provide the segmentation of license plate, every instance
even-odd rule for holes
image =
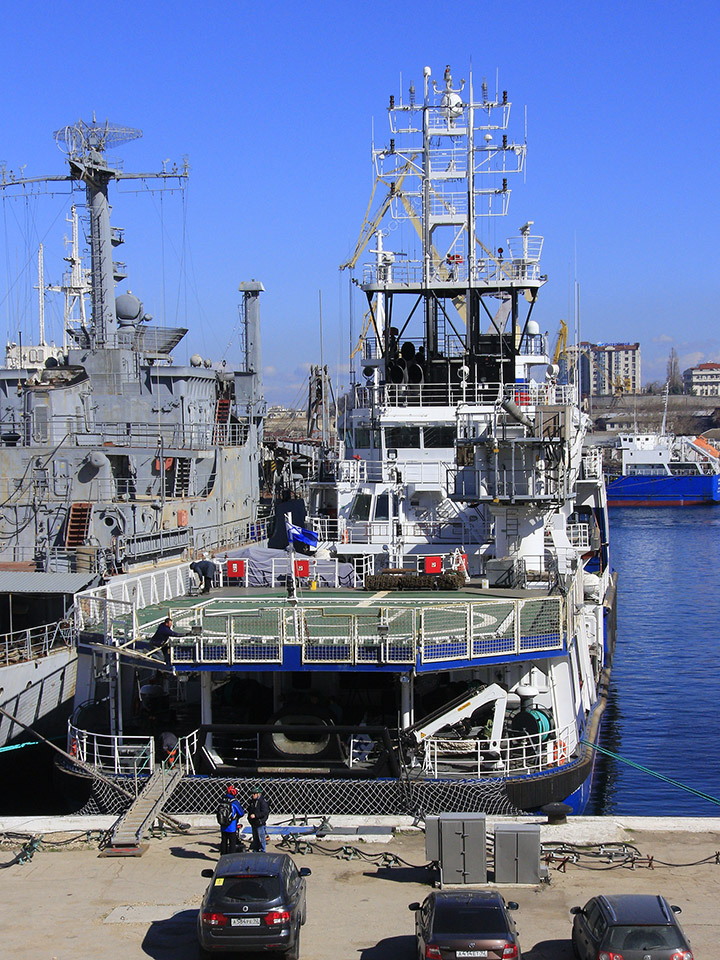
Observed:
[[[240,927],[260,926],[260,917],[251,917],[249,918],[231,918],[231,926]]]
[[[479,950],[477,951],[456,951],[456,958],[488,958],[488,950]]]

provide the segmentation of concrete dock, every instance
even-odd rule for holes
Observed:
[[[97,831],[109,829],[113,817],[1,818],[0,863],[8,863],[21,848],[23,834],[44,838],[31,860],[0,869],[0,915],[3,956],[39,960],[137,960],[196,960],[196,912],[208,882],[200,873],[218,860],[218,827],[209,817],[187,817],[190,828],[185,836],[168,833],[147,838],[147,850],[141,858],[100,858]],[[572,960],[570,908],[597,893],[660,893],[682,908],[681,921],[693,945],[695,960],[716,960],[720,955],[720,864],[720,819],[573,818],[565,824],[541,827],[544,849],[556,844],[573,845],[573,852],[548,864],[549,882],[533,886],[501,885],[503,895],[520,903],[517,919],[524,960]],[[381,818],[357,822],[333,817],[327,837],[304,844],[295,862],[312,870],[308,883],[308,920],[302,932],[302,960],[415,960],[413,915],[407,908],[410,902],[423,899],[432,888],[435,872],[425,869],[424,834],[410,823]],[[614,861],[596,845],[628,844],[629,858]],[[288,850],[273,833],[268,849]],[[497,819],[488,817],[489,833]]]

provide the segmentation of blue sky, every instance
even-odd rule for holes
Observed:
[[[384,137],[388,97],[420,83],[425,63],[439,80],[447,62],[457,78],[473,72],[509,91],[520,133],[524,105],[528,112],[527,182],[515,182],[507,225],[509,235],[529,218],[545,240],[542,266],[549,278],[533,315],[552,335],[568,313],[576,250],[583,337],[596,341],[641,341],[644,381],[663,378],[670,347],[678,349],[681,369],[702,360],[720,360],[717,155],[719,144],[716,47],[720,33],[720,6],[711,2],[477,3],[244,3],[92,3],[16,4],[4,11],[4,50],[0,71],[6,108],[0,117],[0,160],[27,175],[63,172],[63,161],[51,132],[79,117],[105,119],[144,130],[143,139],[118,149],[127,170],[157,170],[164,159],[189,158],[191,178],[186,197],[115,196],[113,222],[127,231],[119,256],[128,264],[129,286],[159,322],[189,326],[184,352],[235,362],[238,283],[259,278],[267,289],[261,300],[266,391],[269,402],[303,403],[307,365],[319,361],[318,297],[322,291],[325,360],[347,384],[349,294],[347,276],[337,270],[355,245],[372,185],[370,138],[373,117],[378,141]],[[57,281],[62,273],[64,198],[43,198],[31,204],[5,201],[0,229],[0,331],[29,330],[37,318],[33,251],[42,239],[46,249],[46,280]],[[48,308],[48,323],[59,316],[59,304]]]

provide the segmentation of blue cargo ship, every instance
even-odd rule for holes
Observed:
[[[619,464],[606,472],[608,506],[693,506],[720,502],[720,452],[701,437],[680,440],[666,434],[620,434],[616,448],[620,454]]]

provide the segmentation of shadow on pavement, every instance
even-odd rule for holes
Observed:
[[[184,847],[170,847],[170,855],[182,859],[197,859],[209,861],[215,863],[217,860],[217,856],[211,856],[206,853],[195,850],[190,850]]]
[[[574,955],[570,938],[543,941],[538,943],[530,950],[523,949],[522,954],[524,960],[573,960]]]
[[[364,872],[364,876],[371,878],[403,883],[413,883],[426,885],[431,889],[436,874],[436,870],[423,867],[380,867],[375,871]],[[414,899],[423,899],[423,897],[417,897]]]
[[[410,935],[383,939],[373,946],[360,951],[360,960],[414,960],[417,950],[415,937]]]
[[[150,926],[142,942],[142,948],[145,953],[154,960],[198,960],[198,948],[196,932],[197,909],[180,911],[171,918],[153,922]]]

